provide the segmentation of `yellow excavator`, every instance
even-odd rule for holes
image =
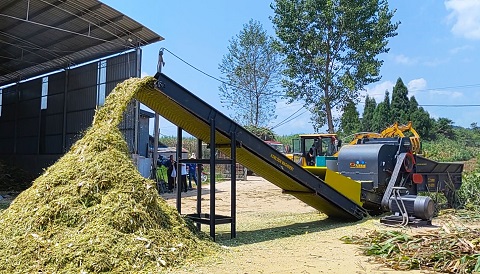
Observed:
[[[404,132],[410,132],[412,136],[409,137],[410,141],[411,149],[413,153],[420,154],[421,152],[420,136],[412,126],[411,120],[407,125],[400,125],[396,122],[392,125],[383,130],[381,133],[365,132],[355,133],[353,140],[348,144],[353,145],[358,144],[362,142],[362,139],[369,138],[386,138],[399,137],[401,138],[406,137]]]

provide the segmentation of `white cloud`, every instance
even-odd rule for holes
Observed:
[[[416,63],[416,60],[408,57],[402,54],[398,55],[397,54],[394,58],[394,61],[397,63],[407,65],[411,65]]]
[[[455,99],[463,97],[463,93],[461,92],[455,91],[437,90],[432,90],[428,93],[432,96],[435,97],[441,96],[448,100],[449,99]]]
[[[407,87],[409,92],[409,96],[415,95],[415,94],[417,91],[425,89],[427,86],[427,81],[423,78],[417,78],[419,79],[415,79],[408,82]]]
[[[462,36],[468,39],[476,40],[480,40],[480,1],[476,0],[445,0],[445,8],[451,12],[448,16],[448,20],[453,24],[451,31],[456,35]]]
[[[393,88],[395,84],[393,82],[389,81],[385,81],[371,87],[367,87],[366,90],[366,94],[367,94],[375,99],[377,103],[382,102],[385,97],[385,92],[387,89],[390,93],[390,96]]]
[[[146,72],[143,72],[142,70],[141,75],[142,78],[146,76],[148,76],[151,75]]]
[[[465,46],[461,46],[454,48],[453,47],[450,51],[451,54],[457,54],[463,51],[467,51],[472,50],[475,48],[470,45],[463,45]]]

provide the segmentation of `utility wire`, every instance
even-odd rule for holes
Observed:
[[[245,90],[250,92],[251,90],[246,88],[233,85],[218,78],[209,74],[194,66],[175,54],[169,50],[165,48],[161,48],[160,50],[164,50],[171,54],[178,59],[187,65],[201,73],[219,82],[237,89]]]
[[[272,126],[271,130],[272,129],[273,129],[282,125],[286,123],[291,121],[293,119],[292,117],[296,114],[303,109],[305,108],[303,106],[301,107],[296,111],[283,120],[276,124],[277,125]],[[304,113],[303,111],[300,115]],[[299,115],[295,117],[296,119]]]
[[[304,111],[300,113],[295,116],[294,116],[287,120],[285,120],[272,127],[272,129],[274,129],[282,126],[289,123],[290,122],[301,116],[307,112],[307,110]]]

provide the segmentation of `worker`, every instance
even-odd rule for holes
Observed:
[[[195,163],[191,163],[187,164],[189,183],[189,190],[193,190],[192,183],[192,178],[197,186],[198,186],[197,179],[197,164]],[[195,155],[193,152],[192,155],[191,154],[190,159],[195,159]]]
[[[308,152],[306,156],[306,164],[309,166],[314,166],[315,154],[315,146],[313,143],[312,146]]]
[[[180,167],[181,173],[181,183],[182,191],[187,192],[188,188],[187,190],[187,171],[186,164],[182,163],[180,165],[182,166]]]
[[[171,155],[170,154],[169,159],[165,164],[165,165],[167,168],[168,186],[168,192],[171,193],[173,192],[175,179],[176,175],[176,171],[175,166],[176,168],[176,163],[173,158],[173,155]]]

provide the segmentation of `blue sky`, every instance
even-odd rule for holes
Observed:
[[[383,100],[385,89],[390,91],[400,76],[409,89],[409,95],[415,95],[416,99],[434,118],[445,117],[453,120],[455,125],[469,127],[472,122],[480,123],[480,106],[464,106],[480,104],[480,0],[388,0],[390,9],[396,9],[394,21],[401,21],[397,36],[389,40],[390,52],[379,57],[384,61],[381,71],[382,80],[365,87],[364,93],[376,98],[377,103]],[[259,21],[271,36],[276,35],[269,17],[274,15],[270,7],[271,1],[253,0],[231,1],[220,0],[198,1],[189,0],[179,1],[156,1],[152,0],[132,1],[104,0],[103,2],[120,11],[164,37],[165,40],[143,48],[142,71],[144,75],[153,75],[156,71],[158,51],[162,47],[167,49],[202,71],[215,77],[220,78],[218,67],[222,57],[226,54],[230,39],[238,34],[245,24],[251,19]],[[166,63],[163,72],[211,105],[228,115],[227,109],[222,106],[218,97],[219,82],[195,70],[166,51],[164,57]],[[277,134],[284,135],[313,132],[313,128],[309,122],[308,112],[301,110],[297,114],[304,113],[288,123],[274,129]],[[288,105],[280,101],[277,105],[277,119],[272,121],[269,126],[277,125],[302,107],[299,102]],[[161,134],[171,136],[176,135],[176,126],[161,118]],[[361,115],[364,108],[361,101],[357,106]]]

